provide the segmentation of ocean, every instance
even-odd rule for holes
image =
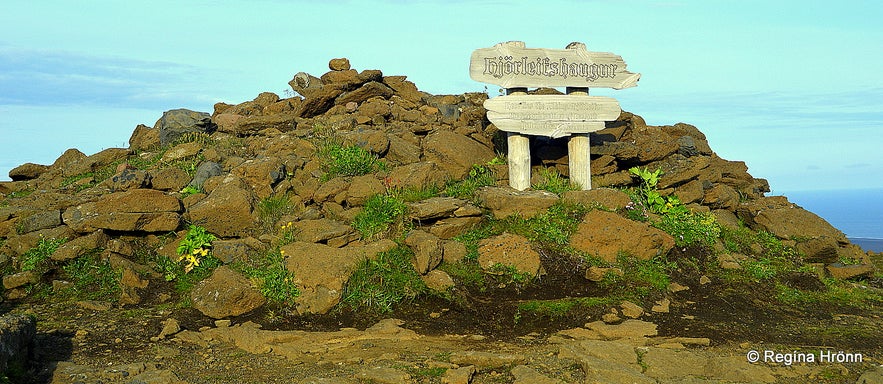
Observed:
[[[867,251],[883,252],[883,188],[878,189],[823,190],[801,191],[788,191],[776,194],[784,195],[792,202],[818,215],[846,234],[852,243],[860,246]]]

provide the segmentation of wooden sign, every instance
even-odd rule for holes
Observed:
[[[619,117],[621,110],[617,101],[610,97],[563,95],[509,95],[489,99],[484,102],[484,107],[488,110],[487,117],[500,130],[510,132],[517,132],[523,134],[545,136],[556,138],[566,136],[575,133],[589,133],[605,128],[604,122],[615,120]]]
[[[530,87],[602,87],[620,89],[636,86],[641,74],[626,71],[626,65],[621,56],[605,52],[591,52],[586,50],[584,45],[580,44],[564,49],[526,48],[523,42],[514,41],[496,44],[494,47],[477,49],[472,54],[470,62],[470,77],[476,81],[498,85],[505,88]]]

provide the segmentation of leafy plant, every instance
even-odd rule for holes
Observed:
[[[373,154],[361,147],[354,145],[345,146],[339,143],[331,142],[321,147],[319,153],[323,168],[326,173],[325,178],[328,179],[338,176],[359,176],[386,169],[386,165]]]
[[[190,196],[196,194],[204,192],[199,188],[194,186],[189,185],[185,187],[180,191],[182,199]]]
[[[263,296],[267,298],[270,302],[285,306],[294,306],[294,300],[298,297],[300,293],[295,282],[295,278],[294,274],[287,270],[284,263],[285,251],[277,247],[273,250],[267,253],[264,258],[250,265],[241,265],[240,268],[245,275],[249,276],[260,290]]]
[[[55,239],[47,239],[41,236],[36,246],[30,249],[23,254],[20,260],[20,271],[33,271],[39,274],[43,273],[48,267],[48,261],[51,255],[58,249],[60,245],[66,242],[67,238]]]
[[[669,261],[663,256],[659,256],[646,260],[642,260],[628,254],[620,254],[613,265],[623,271],[622,275],[610,273],[605,275],[600,284],[604,287],[611,288],[615,287],[639,297],[644,297],[652,293],[666,291],[670,282],[670,273],[677,269],[677,264]]]
[[[446,196],[468,199],[473,198],[476,190],[481,187],[494,185],[496,180],[494,175],[489,167],[482,165],[473,165],[468,174],[463,180],[449,182],[442,193]]]
[[[633,167],[628,171],[641,179],[641,185],[638,189],[638,199],[637,204],[642,204],[652,212],[659,214],[664,214],[682,205],[676,196],[662,196],[656,188],[663,173],[660,168],[652,172],[645,168]]]
[[[179,257],[177,261],[185,263],[184,272],[188,273],[200,265],[201,261],[209,256],[212,241],[216,240],[215,236],[207,232],[202,226],[191,225],[185,237],[179,244],[177,248],[177,253]]]
[[[389,229],[391,225],[397,222],[401,222],[407,211],[407,206],[401,201],[393,197],[381,194],[377,194],[370,197],[366,202],[363,210],[357,214],[353,221],[352,227],[361,233],[363,238],[371,238]]]
[[[407,247],[398,247],[389,251],[381,253],[373,260],[364,260],[350,278],[345,289],[341,300],[343,304],[355,310],[361,309],[381,313],[389,313],[395,305],[405,300],[412,299],[426,291],[426,286],[415,270],[411,262],[414,253]]]

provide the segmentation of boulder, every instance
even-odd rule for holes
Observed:
[[[156,147],[160,146],[159,130],[142,124],[139,124],[133,131],[133,132],[129,139],[129,149],[133,151],[141,151],[154,149]]]
[[[111,191],[124,191],[141,188],[147,188],[151,186],[152,180],[152,176],[147,171],[134,169],[130,169],[126,168],[112,177],[109,182]]]
[[[312,220],[303,220],[295,222],[293,226],[297,234],[297,238],[302,241],[313,243],[328,242],[329,240],[345,236],[353,232],[353,228],[348,225],[331,219],[323,218]]]
[[[446,218],[436,221],[430,228],[429,232],[434,235],[442,239],[450,239],[467,231],[472,229],[482,221],[481,217],[455,217],[451,218]]]
[[[253,135],[267,129],[275,129],[281,132],[287,132],[293,130],[297,127],[297,116],[291,111],[286,113],[258,116],[248,116],[224,114],[216,116],[214,120],[218,122],[218,131],[239,135]]]
[[[249,259],[249,254],[255,251],[263,249],[262,243],[256,239],[250,237],[243,239],[218,240],[212,241],[212,255],[226,264],[230,264],[239,261],[245,261]]]
[[[529,274],[532,277],[538,276],[542,269],[539,253],[533,250],[528,239],[519,235],[509,233],[505,233],[500,235],[482,240],[479,243],[478,254],[478,262],[483,270],[493,273],[499,273],[498,266],[509,267],[513,268],[519,273]]]
[[[104,247],[108,239],[103,230],[98,230],[85,236],[78,237],[74,239],[61,244],[51,256],[51,259],[57,261],[64,261],[74,259],[93,250]]]
[[[20,219],[16,223],[17,228],[15,229],[20,233],[27,233],[43,229],[53,228],[61,225],[62,223],[60,210],[50,210],[48,211],[38,212]]]
[[[423,141],[424,160],[438,164],[452,179],[460,180],[467,176],[473,165],[486,163],[496,157],[493,149],[466,136],[448,131],[438,131],[427,136]]]
[[[304,118],[311,118],[323,114],[334,105],[334,99],[344,92],[339,88],[327,86],[322,87],[310,92],[306,95],[304,100],[301,104],[300,110],[297,112],[297,116]]]
[[[620,190],[609,188],[597,188],[597,189],[573,191],[568,191],[564,193],[563,198],[564,202],[581,204],[586,207],[593,207],[597,205],[612,210],[618,210],[623,208],[632,201],[626,192]]]
[[[426,220],[450,217],[459,209],[463,207],[467,204],[466,200],[450,197],[435,197],[411,203],[408,203],[409,213],[412,220]]]
[[[329,61],[329,69],[335,71],[340,71],[347,70],[351,69],[349,60],[346,58],[334,58]]]
[[[167,167],[152,173],[151,186],[154,189],[164,191],[177,192],[181,190],[190,182],[191,178],[189,174],[183,170],[177,167]]]
[[[369,198],[374,195],[381,194],[386,192],[386,188],[381,181],[377,179],[374,175],[354,176],[347,191],[347,203],[351,206],[359,206],[364,205]]]
[[[378,253],[391,250],[397,246],[393,241],[385,239],[377,242],[361,246],[350,246],[342,248],[335,248],[321,244],[302,242],[295,242],[282,247],[281,250],[287,258],[285,262],[287,270],[294,274],[296,283],[300,289],[300,295],[296,300],[298,314],[325,314],[339,302],[345,285],[351,275],[362,261],[368,259],[374,260]]]
[[[266,300],[261,294],[259,290],[254,287],[249,279],[226,266],[220,266],[214,270],[211,276],[197,284],[191,293],[192,306],[205,315],[217,319],[245,314],[250,312],[265,304]]]
[[[335,100],[335,104],[342,105],[350,102],[361,103],[367,100],[375,97],[379,97],[387,100],[394,92],[390,87],[378,82],[373,81],[367,83],[352,91],[342,94]]]
[[[210,178],[215,176],[219,176],[223,174],[223,169],[217,162],[207,161],[200,164],[197,168],[194,176],[192,180],[190,181],[189,186],[201,189],[206,180]]]
[[[873,274],[875,270],[874,266],[869,264],[851,265],[845,265],[838,263],[828,265],[825,269],[826,271],[831,277],[839,279],[848,279],[869,276]]]
[[[760,198],[740,205],[736,213],[752,230],[764,230],[776,235],[779,239],[826,237],[834,239],[841,244],[848,243],[845,235],[819,216],[800,207],[790,202],[783,196],[773,196]]]
[[[441,263],[443,256],[443,241],[436,236],[420,230],[412,230],[405,236],[405,243],[413,252],[415,256],[413,261],[415,269],[419,274],[424,275],[435,268]]]
[[[518,191],[508,187],[481,187],[478,192],[478,198],[482,205],[490,210],[495,217],[500,218],[506,217],[514,214],[518,214],[525,218],[530,218],[545,211],[559,200],[558,196],[551,192],[540,190],[532,190]]]
[[[248,160],[231,170],[231,174],[237,176],[247,184],[255,194],[256,198],[261,199],[269,197],[273,192],[273,188],[286,177],[286,166],[280,159],[273,157],[265,157],[252,160]]]
[[[49,166],[32,163],[25,163],[10,170],[8,174],[11,180],[15,181],[30,180],[35,179],[51,168]]]
[[[164,112],[161,118],[155,124],[153,128],[159,130],[159,136],[160,144],[164,146],[173,142],[185,134],[185,133],[194,132],[212,133],[218,127],[211,121],[211,116],[207,113],[194,111],[186,109],[175,109]]]
[[[394,134],[388,134],[388,148],[386,153],[385,160],[398,164],[410,164],[420,161],[421,152],[421,148],[417,145]]]
[[[147,189],[135,189],[130,191],[112,193],[104,196],[96,201],[69,208],[64,213],[62,217],[65,224],[75,231],[81,233],[89,233],[99,229],[122,231],[164,232],[176,230],[180,223],[181,202],[176,197],[167,195],[160,191]]]
[[[305,97],[309,97],[313,93],[321,89],[322,85],[321,79],[304,72],[300,72],[295,74],[292,80],[288,83],[291,87],[293,91]]]
[[[430,162],[418,162],[397,167],[390,171],[388,178],[390,188],[397,188],[419,190],[434,187],[439,187],[444,186],[448,177],[442,169],[437,164]]]
[[[570,239],[570,244],[576,249],[597,256],[606,261],[611,262],[616,261],[617,255],[623,252],[642,260],[647,260],[659,255],[665,255],[675,246],[674,239],[667,233],[643,223],[630,220],[613,213],[597,210],[593,210],[585,216]]]
[[[0,317],[0,345],[4,346],[0,350],[0,370],[5,380],[7,374],[14,372],[20,373],[31,372],[29,365],[34,356],[35,340],[37,333],[35,317],[22,314],[6,314]]]
[[[202,226],[209,232],[222,237],[235,237],[245,235],[254,223],[252,216],[254,201],[252,196],[235,177],[228,177],[204,199],[190,207],[188,211],[190,222]]]
[[[436,269],[430,271],[425,275],[421,276],[421,278],[427,287],[431,290],[439,292],[446,292],[449,288],[453,287],[455,283],[449,273]]]

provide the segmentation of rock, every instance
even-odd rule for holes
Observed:
[[[350,102],[361,103],[369,99],[377,97],[388,99],[394,92],[392,89],[381,83],[373,81],[366,83],[357,89],[340,95],[335,102],[335,104],[342,105]]]
[[[311,118],[323,114],[334,105],[334,99],[344,92],[339,88],[324,86],[308,93],[301,105],[300,109],[297,113],[297,116],[304,118]]]
[[[205,181],[211,177],[223,175],[223,169],[218,163],[207,161],[200,164],[197,168],[195,175],[189,185],[193,187],[201,189]]]
[[[672,293],[675,293],[688,290],[690,289],[689,287],[682,285],[676,282],[671,282],[668,287],[668,291]]]
[[[502,218],[515,214],[519,214],[522,218],[530,218],[545,211],[559,200],[556,194],[547,191],[537,190],[518,191],[507,187],[481,187],[477,194],[479,200],[484,207],[488,208],[495,217]]]
[[[628,319],[617,325],[608,325],[601,321],[597,321],[585,324],[585,327],[596,332],[605,339],[637,339],[645,337],[657,336],[657,327],[655,324],[639,320]]]
[[[449,240],[444,242],[443,249],[443,261],[447,263],[454,263],[462,261],[468,253],[466,246],[462,243],[458,241]]]
[[[248,259],[250,253],[261,249],[261,244],[257,239],[251,238],[247,238],[244,239],[216,240],[212,242],[212,255],[214,256],[226,264],[230,264],[239,261],[244,261]]]
[[[415,163],[420,161],[421,151],[420,147],[404,139],[398,135],[392,134],[388,134],[388,148],[386,154],[385,159],[395,164],[402,164],[400,165]]]
[[[300,289],[300,295],[296,300],[298,314],[322,314],[326,313],[339,302],[345,285],[351,275],[362,261],[368,259],[374,260],[378,253],[388,251],[398,246],[393,241],[385,239],[377,242],[361,246],[349,246],[342,248],[335,248],[325,245],[298,241],[281,248],[287,258],[285,262],[286,269],[294,274],[296,283]]]
[[[879,366],[874,369],[870,369],[864,372],[858,379],[857,384],[866,384],[883,383],[883,366]]]
[[[49,210],[51,211],[38,212],[18,220],[16,224],[17,228],[16,231],[22,234],[44,229],[53,228],[62,225],[61,210]]]
[[[181,331],[180,323],[175,319],[173,318],[169,318],[162,322],[163,327],[161,331],[157,337],[159,340],[164,339],[168,336],[171,336]]]
[[[354,376],[360,381],[364,380],[372,383],[385,384],[399,384],[411,382],[411,375],[393,368],[381,367],[374,367],[370,368],[365,368]]]
[[[234,237],[246,234],[254,222],[252,217],[253,201],[251,194],[232,179],[226,181],[214,189],[209,196],[192,206],[188,211],[191,223],[205,227],[208,232],[224,237]]]
[[[593,210],[586,215],[571,237],[571,245],[578,250],[595,255],[608,262],[615,262],[618,255],[623,252],[642,260],[647,260],[659,255],[667,254],[674,246],[674,240],[669,234],[645,224],[626,219],[616,214],[597,210]]]
[[[565,382],[560,380],[547,377],[524,365],[518,365],[510,370],[510,372],[515,378],[514,384],[564,384]]]
[[[147,188],[151,186],[152,177],[146,170],[125,169],[110,178],[110,191],[124,191],[141,188]]]
[[[472,380],[472,378],[476,371],[475,366],[470,365],[464,367],[447,369],[443,375],[441,379],[442,384],[469,384]]]
[[[139,151],[152,150],[160,145],[159,130],[142,124],[137,125],[129,139],[129,149],[133,151]]]
[[[8,175],[12,181],[19,181],[36,179],[51,168],[49,166],[32,163],[26,163],[16,167],[9,171]]]
[[[451,353],[450,362],[462,366],[474,366],[478,369],[484,369],[501,367],[509,365],[524,364],[527,360],[525,356],[513,354],[478,351],[455,351]]]
[[[171,192],[177,192],[181,190],[190,182],[191,178],[185,171],[177,167],[167,167],[153,173],[150,181],[152,189]]]
[[[607,324],[617,324],[621,322],[623,320],[619,317],[618,313],[606,313],[602,315],[602,321]]]
[[[387,152],[389,145],[389,135],[388,135],[381,131],[365,129],[360,128],[354,131],[341,133],[344,145],[354,145],[360,147],[373,154],[380,156]]]
[[[82,175],[88,172],[94,172],[99,171],[103,168],[116,162],[125,160],[130,153],[128,149],[120,148],[107,148],[97,153],[66,164],[62,169],[62,173],[65,177]],[[76,157],[76,155],[71,156]]]
[[[162,116],[153,127],[159,131],[159,136],[160,144],[164,146],[173,142],[185,134],[191,132],[201,132],[210,134],[218,127],[213,123],[209,114],[204,112],[198,112],[186,109],[177,109],[164,112]]]
[[[618,210],[623,208],[632,201],[630,197],[624,192],[620,190],[609,188],[597,188],[597,189],[574,191],[568,191],[563,194],[563,201],[570,203],[577,203],[590,208],[599,205],[608,209]]]
[[[414,265],[415,269],[419,274],[424,275],[433,269],[441,263],[443,256],[443,243],[438,237],[420,230],[412,230],[405,236],[405,244],[413,251],[415,256],[414,261]]]
[[[466,205],[468,201],[451,197],[434,197],[426,199],[408,204],[409,210],[409,216],[414,220],[425,220],[449,217],[458,209]]]
[[[36,321],[34,317],[20,314],[6,314],[0,317],[0,351],[0,371],[5,379],[7,374],[15,372],[23,374],[30,371],[30,363],[34,355],[35,340],[37,332],[36,327]]]
[[[717,184],[705,191],[702,201],[703,205],[707,205],[713,209],[719,209],[734,210],[739,205],[740,199],[739,193],[733,188],[724,184]]]
[[[348,70],[351,69],[349,60],[346,58],[336,58],[329,61],[329,69],[336,71]]]
[[[623,276],[624,272],[619,268],[607,268],[594,266],[590,266],[590,267],[586,269],[585,276],[587,280],[595,282],[599,282],[603,280],[609,274],[616,276]]]
[[[845,265],[838,263],[827,265],[825,269],[830,276],[842,280],[866,276],[870,276],[875,270],[874,266],[869,264],[853,265]]]
[[[246,135],[253,135],[264,132],[265,130],[272,129],[278,130],[279,133],[291,131],[296,129],[298,116],[292,111],[289,112],[262,116],[258,115],[254,116],[246,116],[222,114],[215,117],[215,121],[217,121],[219,126],[218,131],[234,134],[239,136]]]
[[[848,242],[845,235],[820,217],[790,202],[783,196],[762,197],[740,206],[736,213],[749,227],[755,230],[765,230],[782,239],[799,238],[828,237],[844,244]]]
[[[453,218],[447,218],[439,220],[434,224],[430,228],[429,232],[434,235],[442,239],[450,239],[467,231],[470,230],[480,223],[482,219],[479,217],[457,217]]]
[[[392,170],[388,176],[390,188],[397,188],[419,190],[435,187],[439,187],[443,186],[448,178],[444,171],[435,163],[427,162],[418,162],[397,167]]]
[[[579,364],[586,376],[586,382],[597,382],[645,384],[654,384],[658,382],[641,374],[641,367],[637,362],[634,346],[606,341],[582,340],[577,343],[569,343],[561,347],[558,354],[558,359],[567,359],[575,361]]]
[[[14,274],[3,276],[2,280],[3,286],[6,290],[9,290],[21,287],[30,284],[35,284],[39,281],[40,277],[32,271],[23,271]]]
[[[297,238],[302,241],[314,243],[326,242],[329,240],[350,234],[354,231],[350,226],[331,219],[323,218],[324,219],[306,220],[297,221],[293,225],[297,234]]]
[[[382,182],[372,175],[366,175],[362,176],[355,176],[352,180],[347,191],[347,201],[350,206],[362,206],[371,196],[385,193],[386,189]]]
[[[249,279],[226,266],[220,266],[213,271],[212,275],[196,285],[190,295],[194,308],[207,316],[217,319],[245,314],[263,305],[267,301],[257,289],[253,287]]]
[[[253,160],[249,160],[232,169],[231,174],[237,176],[247,184],[255,194],[256,198],[263,199],[272,195],[275,186],[286,177],[286,167],[279,158],[271,157],[264,157]]]
[[[155,232],[161,232],[174,231],[180,224],[180,217],[179,213],[182,209],[181,202],[176,197],[167,195],[160,191],[147,189],[135,189],[130,191],[118,192],[103,196],[94,203],[87,203],[67,209],[62,216],[64,223],[71,227],[74,231],[81,233],[92,232],[98,229],[132,232],[132,231]]]
[[[667,298],[665,298],[661,300],[656,302],[654,306],[652,306],[651,310],[652,312],[661,313],[669,313],[670,305],[671,301]]]
[[[438,131],[427,136],[423,141],[424,160],[438,164],[452,179],[460,180],[467,176],[473,165],[478,164],[484,164],[493,159],[495,155],[492,149],[466,136],[447,131]]]
[[[322,81],[318,78],[304,72],[298,72],[288,84],[291,86],[292,90],[305,97],[307,97],[318,90],[322,88]]]
[[[61,244],[51,256],[51,259],[55,261],[62,261],[71,260],[95,249],[104,247],[108,239],[103,230],[98,230],[88,235],[79,237]]]
[[[449,274],[443,271],[436,269],[430,271],[421,277],[426,286],[431,290],[438,292],[446,292],[449,288],[453,287],[455,283]]]
[[[365,83],[367,79],[361,78],[356,70],[348,69],[350,70],[333,71],[327,72],[320,77],[325,86],[322,88],[332,88],[344,91],[350,91],[355,89]]]
[[[495,269],[500,265],[504,267],[513,267],[517,273],[527,274],[531,277],[535,277],[539,275],[542,268],[539,253],[533,250],[528,239],[523,236],[507,233],[479,241],[479,251],[478,263],[485,271],[494,272],[502,272]]]
[[[169,163],[193,157],[199,154],[202,149],[202,145],[198,142],[185,142],[168,149],[163,155],[160,161],[165,163]]]
[[[621,311],[624,316],[630,318],[635,319],[643,315],[644,309],[636,304],[626,300],[620,304]]]

